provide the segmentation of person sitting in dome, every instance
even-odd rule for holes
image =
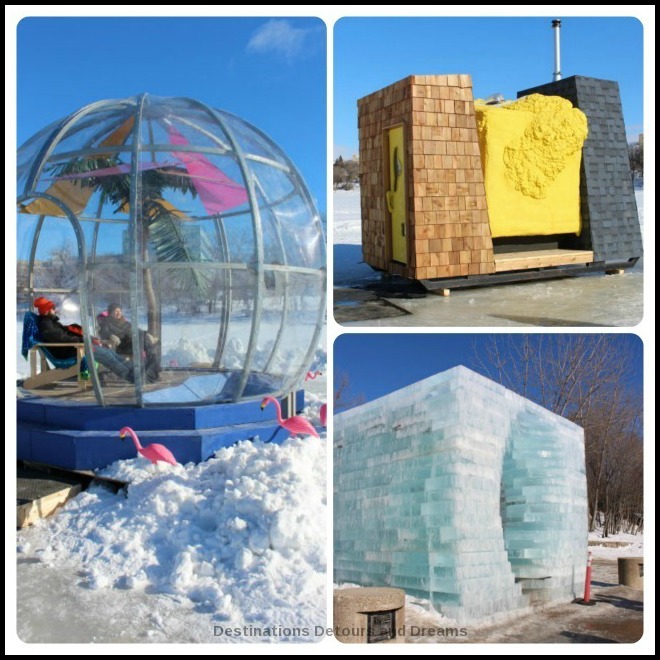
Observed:
[[[112,302],[108,305],[107,310],[97,316],[97,321],[100,337],[110,343],[119,355],[133,356],[132,331],[132,324],[124,317],[120,304]],[[146,378],[149,383],[153,383],[159,379],[160,368],[157,347],[157,339],[140,328],[139,337],[144,363]]]
[[[82,327],[76,323],[66,326],[61,323],[56,313],[56,306],[54,302],[44,297],[39,297],[34,300],[33,305],[38,311],[37,324],[43,343],[83,343]],[[98,340],[93,340],[93,357],[100,364],[106,367],[125,380],[133,383],[133,367],[131,362],[126,363],[113,351],[106,347],[102,346]],[[76,349],[68,346],[55,346],[48,349],[56,359],[76,358]]]

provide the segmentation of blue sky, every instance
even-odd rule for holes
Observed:
[[[17,27],[17,142],[19,146],[44,126],[91,102],[103,99],[128,97],[143,92],[164,96],[192,97],[214,107],[235,113],[264,131],[287,153],[301,172],[321,212],[326,213],[327,167],[326,115],[327,111],[326,78],[326,28],[322,20],[314,18],[241,18],[219,17],[189,18],[97,18],[24,18]]]
[[[495,335],[487,334],[457,334],[453,333],[431,334],[408,333],[404,334],[353,334],[340,335],[334,342],[334,383],[336,387],[345,373],[351,383],[346,398],[351,399],[362,395],[367,402],[435,374],[458,365],[466,366],[478,371],[477,355],[483,352],[484,345]],[[630,349],[632,356],[630,374],[632,387],[641,391],[642,383],[642,342],[636,335],[618,334],[609,336],[621,350]],[[572,338],[571,334],[556,334],[560,338]],[[507,336],[503,333],[497,337]]]
[[[334,26],[334,156],[350,157],[358,151],[357,126],[357,99],[412,74],[468,73],[472,76],[475,99],[500,92],[508,99],[515,99],[517,91],[551,81],[554,68],[554,41],[551,18],[561,18],[561,69],[563,76],[580,75],[619,81],[627,134],[631,140],[643,131],[643,26],[637,18],[610,17],[606,18],[548,16],[529,18],[468,18],[436,17],[342,18]]]

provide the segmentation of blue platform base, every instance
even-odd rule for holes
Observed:
[[[123,407],[107,407],[34,398],[17,400],[17,459],[45,463],[69,469],[87,470],[104,467],[119,459],[135,458],[137,452],[131,438],[120,439],[118,430],[127,425],[136,431],[143,446],[154,443],[162,444],[171,450],[179,463],[200,462],[210,457],[219,449],[230,446],[242,440],[253,440],[258,437],[262,442],[283,442],[289,433],[276,422],[274,405],[268,406],[262,411],[258,401],[233,404],[220,404],[202,407],[182,406],[156,409]],[[304,408],[304,392],[299,390],[296,394],[296,412]]]

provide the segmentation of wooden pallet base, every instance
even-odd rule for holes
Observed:
[[[128,483],[121,480],[101,476],[92,471],[72,470],[37,462],[19,461],[17,476],[17,528],[21,529],[53,514],[79,493],[89,487],[92,483],[101,485],[115,493],[127,487]]]
[[[21,529],[35,523],[39,520],[53,514],[67,502],[78,494],[81,490],[81,484],[72,484],[44,495],[33,500],[23,503],[17,505],[17,528]]]

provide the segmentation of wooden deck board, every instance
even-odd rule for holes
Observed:
[[[496,272],[543,268],[575,264],[585,264],[593,262],[593,252],[581,250],[547,249],[495,254],[495,260]]]
[[[73,379],[69,381],[61,381],[42,387],[30,390],[23,387],[26,393],[33,396],[46,397],[62,397],[72,401],[95,403],[96,399],[94,391],[91,385],[85,390],[80,390],[77,386],[77,382]],[[106,403],[113,405],[133,405],[135,401],[135,392],[134,385],[109,372],[105,372],[103,390]],[[190,376],[201,375],[199,370],[182,370],[162,370],[158,381],[152,384],[144,383],[143,392],[147,393],[178,385],[186,381]]]

